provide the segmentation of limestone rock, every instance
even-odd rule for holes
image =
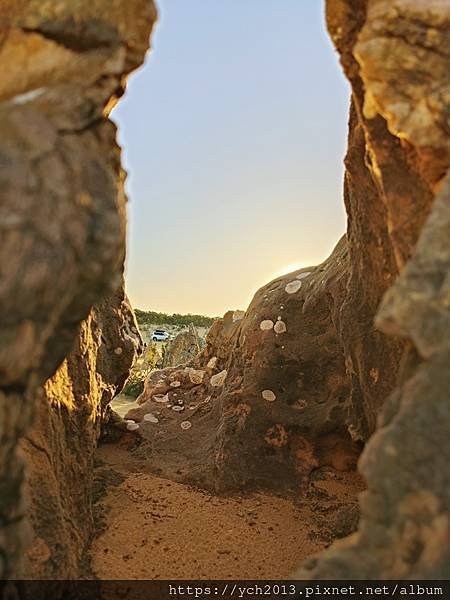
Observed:
[[[198,354],[201,350],[199,337],[194,327],[192,325],[187,331],[183,331],[176,336],[174,340],[170,341],[167,345],[164,351],[163,362],[163,367],[173,367],[187,362]]]
[[[142,419],[145,413],[155,409],[158,394],[168,394],[170,407],[185,409],[175,414],[163,406],[158,436],[144,429],[141,434],[149,442],[148,461],[167,475],[178,478],[173,458],[175,445],[184,458],[183,478],[214,488],[229,489],[256,486],[300,489],[308,484],[310,471],[321,465],[330,465],[339,468],[354,468],[361,446],[352,441],[348,426],[350,387],[338,328],[339,312],[346,290],[348,275],[348,258],[347,243],[344,237],[329,260],[317,267],[298,271],[274,280],[257,292],[245,315],[237,321],[232,311],[214,323],[207,337],[205,350],[187,364],[154,372],[148,377],[143,394],[138,400],[142,407],[129,412],[127,417]],[[192,409],[190,420],[197,437],[176,439],[176,431]],[[203,464],[201,473],[198,468],[199,457],[194,443],[202,438]],[[325,451],[332,437],[336,455]],[[205,374],[195,381],[188,375],[193,371]],[[139,455],[145,454],[145,444],[141,444]],[[292,282],[302,283],[293,292]],[[174,389],[170,383],[175,381],[181,384]],[[270,322],[272,327],[260,326]]]
[[[119,150],[115,141],[115,128],[106,116],[116,99],[123,93],[126,75],[143,61],[156,11],[150,0],[113,1],[92,0],[6,1],[1,6],[0,64],[2,79],[0,86],[0,221],[1,225],[0,264],[2,279],[0,294],[0,421],[7,424],[0,431],[0,577],[8,577],[21,550],[25,534],[20,530],[23,511],[21,496],[22,467],[16,451],[18,441],[28,430],[42,400],[37,400],[40,388],[70,353],[78,335],[80,323],[88,318],[92,306],[113,293],[121,284],[125,246],[125,200]],[[65,445],[69,441],[55,439],[51,443]],[[125,358],[116,354],[118,362]],[[65,429],[57,429],[63,436]]]
[[[448,171],[450,164],[448,127],[444,124],[448,110],[450,55],[448,48],[449,4],[444,2],[383,1],[327,0],[329,28],[353,88],[353,107],[347,163],[347,206],[360,206],[361,234],[354,233],[355,244],[368,241],[361,233],[376,220],[365,207],[373,207],[386,227],[380,241],[379,265],[386,265],[394,259],[399,275],[385,294],[375,322],[379,329],[404,341],[399,343],[404,349],[398,385],[387,398],[378,417],[378,429],[369,441],[360,461],[360,468],[369,486],[361,498],[361,519],[357,533],[305,564],[295,577],[309,579],[448,579],[450,560],[449,542],[450,482],[447,475],[450,456],[448,432],[450,374],[448,281],[450,277],[449,237],[450,233],[450,185]],[[361,139],[371,177],[365,177],[366,187],[351,185],[361,152],[353,151],[357,134]],[[368,374],[378,381],[385,379],[387,371],[378,369]],[[356,216],[349,211],[354,227]]]
[[[122,387],[126,380],[135,356],[142,348],[141,336],[133,332],[135,325],[134,315],[122,290],[93,308],[89,316],[83,323],[75,346],[54,375],[47,381],[38,397],[37,415],[34,425],[25,435],[20,443],[21,455],[26,459],[26,477],[24,491],[27,503],[27,520],[32,535],[16,574],[30,578],[76,578],[80,576],[87,546],[93,531],[91,496],[93,484],[93,456],[104,415],[110,401]],[[46,547],[45,557],[36,551],[39,547]],[[113,351],[120,346],[124,351],[119,355]]]

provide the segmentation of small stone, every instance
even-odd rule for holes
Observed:
[[[266,331],[271,330],[274,326],[274,324],[272,320],[263,320],[260,324],[260,328],[262,331]]]
[[[199,370],[191,369],[189,372],[189,378],[191,382],[192,383],[197,385],[201,383],[202,383],[204,376],[205,372],[203,370]]]
[[[134,422],[127,422],[127,430],[130,431],[134,431],[138,429],[139,429],[139,424],[138,424]]]
[[[180,387],[181,383],[180,381],[172,381],[170,384],[171,387],[175,388]]]
[[[215,356],[209,360],[207,364],[207,368],[212,369],[214,369],[216,366],[218,358]]]
[[[296,280],[289,283],[285,286],[285,291],[289,294],[293,294],[297,292],[300,289],[302,284],[300,280]]]
[[[227,376],[227,370],[224,370],[219,373],[215,375],[214,375],[210,378],[210,382],[211,386],[215,387],[219,387],[223,386]]]
[[[276,400],[276,396],[274,392],[271,390],[263,390],[261,394],[263,399],[269,402],[272,402]]]
[[[180,425],[181,429],[183,430],[187,430],[191,428],[192,427],[192,423],[189,421],[183,421]]]
[[[115,347],[114,353],[117,355],[121,355],[123,353],[123,349],[121,347],[117,347],[116,349]]]

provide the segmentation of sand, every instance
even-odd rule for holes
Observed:
[[[91,553],[94,573],[99,579],[280,579],[286,577],[306,558],[326,547],[335,536],[334,528],[348,534],[346,521],[354,519],[356,495],[363,487],[359,476],[354,473],[325,472],[317,480],[308,496],[300,501],[265,493],[219,497],[204,491],[141,471],[142,465],[138,464],[127,450],[117,445],[105,445],[98,450],[98,458],[102,465],[101,472],[115,475],[119,485],[110,485],[97,505],[98,527],[103,530],[93,542]]]

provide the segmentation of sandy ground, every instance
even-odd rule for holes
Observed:
[[[326,472],[319,476],[309,496],[300,502],[264,493],[226,497],[213,496],[206,492],[144,472],[128,450],[118,445],[106,445],[99,448],[100,473],[109,474],[110,481],[116,477],[116,484],[109,486],[97,505],[98,525],[103,530],[94,541],[91,552],[93,570],[99,579],[278,579],[288,576],[302,560],[327,546],[337,534],[344,535],[350,532],[356,522],[357,514],[355,499],[363,484],[356,474]]]

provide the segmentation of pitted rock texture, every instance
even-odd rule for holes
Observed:
[[[258,291],[244,316],[229,312],[211,327],[203,353],[185,365],[154,372],[149,376],[139,402],[141,406],[130,411],[126,418],[139,423],[139,432],[147,441],[150,464],[171,476],[222,489],[238,489],[249,487],[306,488],[311,471],[326,464],[340,470],[354,468],[361,448],[348,433],[349,385],[339,337],[339,308],[346,290],[348,263],[346,239],[342,239],[332,256],[320,266],[301,270],[279,278]],[[138,453],[144,453],[146,446],[142,443]]]
[[[405,348],[397,387],[387,399],[377,421],[377,430],[368,443],[359,464],[369,488],[361,497],[361,518],[358,532],[306,564],[295,576],[314,579],[448,579],[450,574],[449,526],[450,498],[448,422],[450,416],[449,375],[449,287],[450,185],[448,171],[450,164],[448,123],[450,56],[448,45],[450,5],[439,0],[429,2],[408,0],[358,2],[351,0],[327,0],[329,28],[353,88],[353,107],[346,179],[352,181],[360,153],[352,152],[352,136],[359,129],[364,141],[365,162],[373,183],[360,194],[360,206],[372,197],[385,216],[386,229],[399,275],[384,296],[375,321],[379,330],[401,339]],[[358,199],[356,186],[351,196]],[[349,210],[351,232],[352,214]]]
[[[106,117],[115,100],[123,93],[126,75],[143,61],[155,15],[153,4],[148,0],[113,1],[93,0],[52,0],[48,2],[5,0],[0,8],[0,64],[2,75],[0,86],[0,227],[1,231],[0,262],[2,284],[0,288],[0,418],[3,425],[0,435],[0,579],[12,573],[14,563],[21,554],[24,535],[20,530],[24,508],[21,498],[22,467],[16,451],[18,441],[29,428],[36,410],[38,393],[45,381],[52,376],[70,352],[77,337],[80,323],[87,318],[92,306],[115,291],[121,284],[125,246],[125,200],[119,150],[115,141],[115,127]]]
[[[122,291],[118,291],[115,295],[93,308],[88,318],[82,323],[80,333],[74,348],[56,372],[45,384],[39,397],[36,421],[30,431],[26,433],[20,444],[21,453],[26,463],[25,481],[26,513],[32,535],[16,574],[29,578],[43,578],[50,579],[79,577],[86,565],[85,551],[93,531],[92,506],[93,468],[94,454],[102,422],[109,403],[125,382],[136,354],[142,350],[142,343],[132,309]]]

